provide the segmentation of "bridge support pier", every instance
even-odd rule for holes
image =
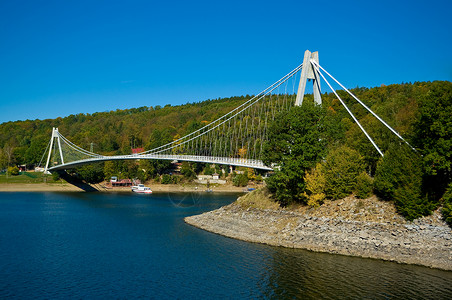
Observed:
[[[317,51],[312,53],[308,50],[306,50],[304,56],[303,64],[300,79],[295,105],[297,106],[301,106],[303,101],[306,85],[307,80],[309,79],[313,81],[313,88],[314,100],[317,105],[321,105],[322,103],[321,97],[320,80],[319,74],[317,70],[312,66],[311,59],[319,63],[319,55]]]

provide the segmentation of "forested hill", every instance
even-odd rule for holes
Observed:
[[[90,150],[90,144],[94,142],[94,152],[102,154],[130,154],[130,147],[153,148],[188,133],[225,114],[251,97],[247,95],[206,101],[176,106],[167,105],[163,107],[145,107],[88,114],[80,114],[54,119],[17,121],[0,124],[0,164],[3,169],[8,163],[33,165],[39,162],[50,138],[52,127],[58,127],[62,134],[77,145]],[[392,126],[412,144],[421,149],[425,155],[431,155],[432,165],[436,162],[450,167],[450,157],[452,101],[452,83],[444,81],[397,84],[372,88],[356,88],[352,90],[361,100]],[[325,106],[330,112],[331,120],[337,123],[337,141],[345,140],[369,160],[378,159],[374,149],[332,93],[322,95]],[[340,90],[340,94],[364,126],[375,138],[376,143],[386,150],[389,142],[393,137],[376,119],[344,92]],[[435,148],[438,140],[442,141],[442,149],[431,153],[426,148]]]
[[[32,120],[9,122],[0,124],[0,162],[2,167],[7,162],[6,151],[12,151],[11,164],[25,164],[29,165],[38,163],[50,139],[52,127],[58,127],[60,132],[71,141],[82,148],[89,149],[92,142],[94,152],[106,155],[123,154],[131,154],[131,147],[142,147],[149,149],[159,146],[172,140],[177,137],[197,129],[233,109],[251,97],[251,95],[203,101],[198,103],[192,103],[176,106],[167,105],[163,107],[158,105],[154,107],[144,107],[87,114],[82,113],[61,118],[41,120]]]

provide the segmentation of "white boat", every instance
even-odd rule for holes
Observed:
[[[149,187],[144,186],[144,184],[138,184],[140,185],[132,186],[132,191],[136,193],[151,194],[152,192],[151,188]]]

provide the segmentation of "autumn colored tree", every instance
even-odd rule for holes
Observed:
[[[320,206],[325,198],[325,186],[326,182],[325,177],[322,171],[322,164],[318,163],[315,168],[312,169],[308,172],[306,172],[304,179],[306,183],[306,190],[304,194],[307,199],[307,204],[312,207],[316,207]]]

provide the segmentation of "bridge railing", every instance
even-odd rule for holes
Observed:
[[[246,167],[265,170],[272,170],[272,168],[265,165],[261,160],[240,158],[226,157],[198,156],[190,155],[170,155],[148,154],[142,155],[135,154],[131,155],[102,156],[84,159],[63,164],[62,164],[49,168],[50,171],[54,170],[69,169],[82,165],[91,163],[108,161],[119,160],[135,160],[144,159],[180,161],[185,161],[207,163],[229,165]]]

